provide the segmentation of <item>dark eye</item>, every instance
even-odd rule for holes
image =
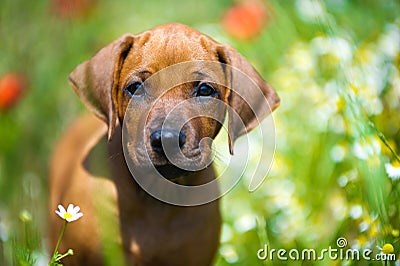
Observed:
[[[196,94],[197,97],[203,97],[212,96],[216,93],[215,89],[211,86],[207,84],[200,84],[198,87]]]
[[[139,88],[141,87],[142,83],[140,82],[135,82],[131,84],[129,84],[129,85],[125,87],[124,91],[128,94],[128,96],[132,97]]]

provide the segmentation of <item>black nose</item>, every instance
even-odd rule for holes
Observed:
[[[186,141],[186,137],[184,133],[183,132],[171,129],[164,129],[160,130],[157,130],[151,133],[150,138],[150,143],[153,150],[160,153],[163,152],[167,151],[176,152],[184,145]]]

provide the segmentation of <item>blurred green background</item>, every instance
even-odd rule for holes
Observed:
[[[256,252],[266,244],[271,248],[313,248],[320,250],[329,246],[337,247],[336,239],[346,237],[349,247],[362,250],[368,248],[379,254],[384,244],[392,244],[396,258],[400,257],[399,229],[400,175],[400,163],[398,155],[400,142],[400,2],[393,0],[284,0],[265,0],[260,2],[223,0],[183,1],[159,1],[51,0],[45,1],[1,0],[0,7],[0,265],[46,265],[50,256],[46,253],[47,173],[52,147],[71,121],[85,110],[78,98],[69,86],[67,76],[76,65],[92,56],[96,51],[126,32],[137,33],[166,22],[180,22],[196,28],[221,42],[231,44],[247,58],[276,90],[281,98],[281,105],[274,113],[277,134],[275,160],[268,177],[259,189],[250,194],[247,188],[249,175],[222,200],[224,222],[217,265],[395,265],[395,262],[343,261],[326,259],[321,261],[260,261]]]

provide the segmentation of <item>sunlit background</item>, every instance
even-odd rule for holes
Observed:
[[[67,76],[77,64],[89,58],[99,49],[126,32],[137,33],[166,22],[180,22],[191,26],[209,35],[220,42],[229,43],[244,55],[276,90],[281,98],[281,106],[273,113],[277,133],[275,161],[267,178],[259,189],[250,194],[246,178],[222,199],[223,227],[217,265],[371,265],[366,261],[331,261],[328,257],[322,261],[259,261],[256,252],[266,244],[272,248],[300,249],[336,247],[338,237],[347,238],[347,248],[363,249],[370,248],[377,255],[384,244],[392,244],[396,257],[400,257],[400,212],[399,208],[400,196],[400,47],[400,2],[393,0],[294,0],[290,1],[268,0],[137,1],[73,0],[1,0],[0,5],[0,265],[46,265],[50,257],[46,250],[47,186],[49,158],[56,141],[73,119],[86,110],[68,84]]]

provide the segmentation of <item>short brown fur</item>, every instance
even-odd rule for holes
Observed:
[[[59,203],[65,205],[72,203],[80,206],[84,216],[79,220],[69,224],[59,251],[64,252],[69,248],[73,249],[75,254],[62,260],[65,265],[105,265],[108,246],[119,247],[125,264],[130,265],[211,265],[218,247],[221,220],[218,200],[198,206],[186,207],[174,206],[160,201],[146,194],[134,180],[125,161],[130,160],[135,164],[142,163],[140,153],[149,152],[155,166],[166,164],[165,159],[154,153],[148,143],[149,134],[163,122],[166,114],[181,101],[185,100],[191,87],[183,84],[168,92],[160,98],[144,121],[145,132],[132,136],[133,148],[142,143],[146,150],[132,150],[133,158],[125,158],[123,153],[121,127],[130,99],[123,89],[135,78],[145,79],[165,68],[178,63],[197,60],[206,60],[226,64],[238,69],[250,77],[263,93],[268,104],[261,104],[253,92],[242,87],[244,98],[247,102],[227,88],[220,87],[220,99],[237,112],[246,127],[238,130],[236,118],[229,114],[229,146],[232,153],[234,140],[259,124],[256,116],[262,119],[279,105],[279,99],[275,92],[243,57],[230,46],[221,44],[187,26],[173,23],[162,25],[137,35],[126,34],[101,50],[92,58],[78,66],[69,76],[72,86],[86,106],[101,120],[92,115],[87,115],[78,119],[63,136],[55,150],[50,169],[50,248],[54,247],[63,222],[53,213]],[[206,118],[191,119],[184,127],[187,137],[183,152],[189,155],[193,152],[201,139],[206,137],[214,138],[222,125]],[[174,182],[190,185],[204,184],[216,178],[212,166],[181,177],[177,176]],[[226,79],[236,84],[235,78],[229,73],[224,73]],[[226,109],[219,111],[218,117],[224,118]],[[137,110],[138,116],[142,115],[141,110]],[[252,111],[249,105],[255,106]]]

